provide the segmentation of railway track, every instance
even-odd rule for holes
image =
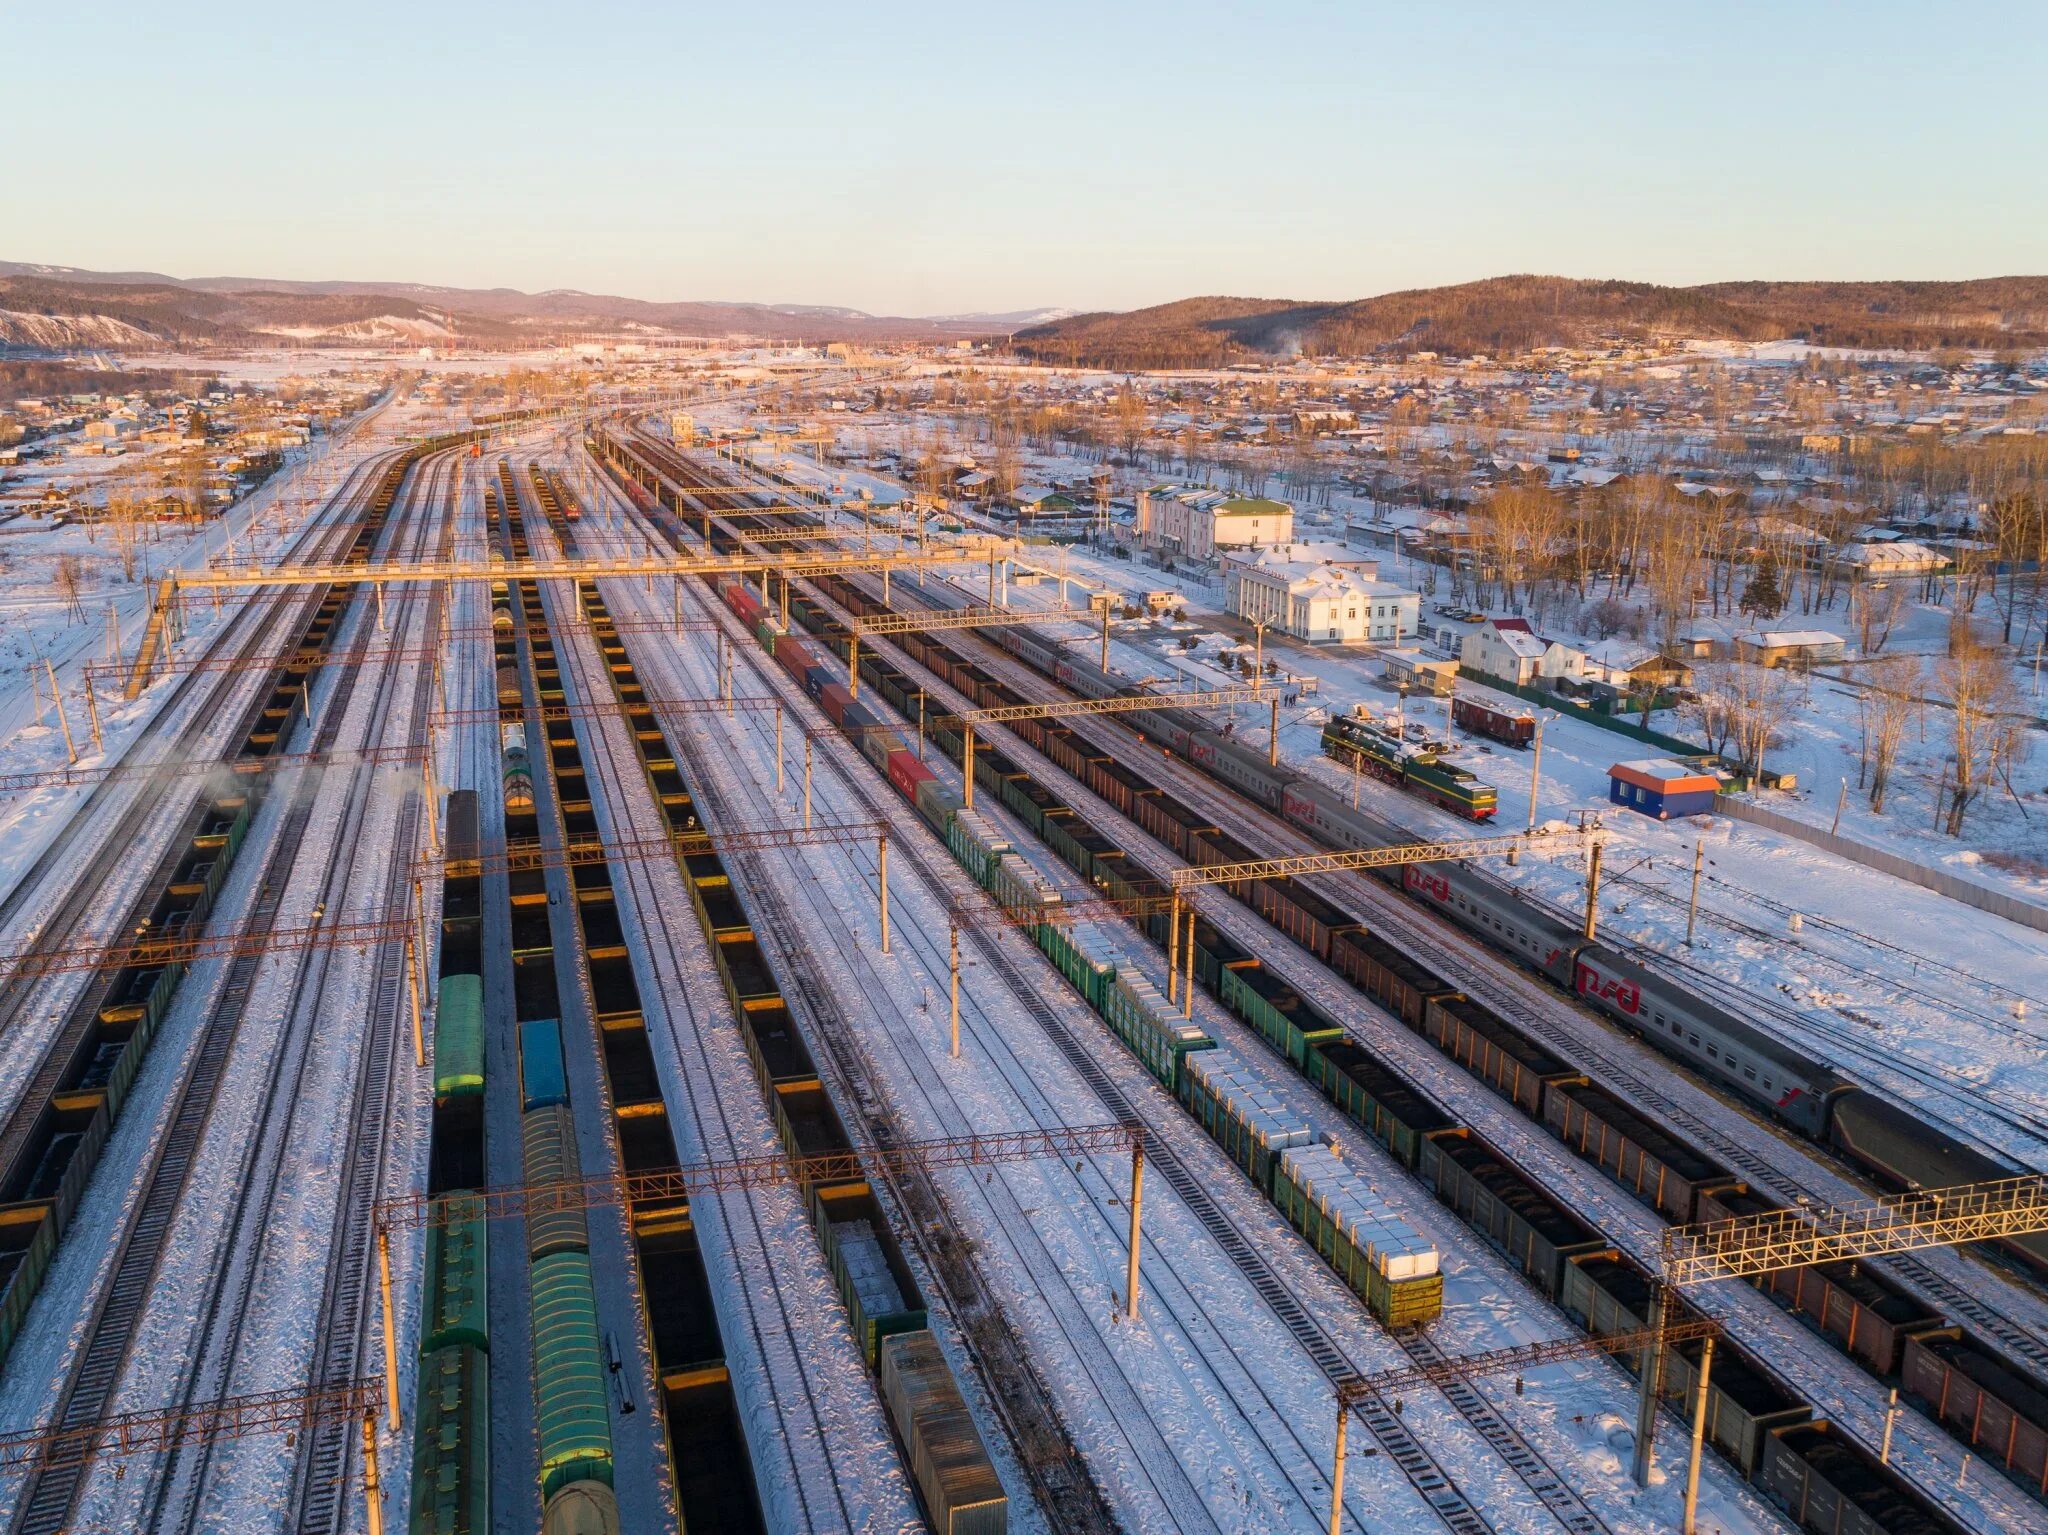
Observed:
[[[1233,1264],[1333,1385],[1357,1374],[1336,1344],[1167,1143],[1148,1129],[1145,1154]],[[1606,1525],[1480,1393],[1469,1387],[1445,1396],[1546,1509],[1576,1535],[1605,1531]],[[1393,1410],[1376,1398],[1361,1408],[1361,1417],[1389,1455],[1449,1528],[1470,1535],[1492,1526]],[[977,955],[1001,975],[1038,1026],[1106,1110],[1120,1119],[1139,1119],[1135,1106],[1068,1027],[1036,996],[1007,952],[971,928],[968,935]],[[1396,1336],[1417,1363],[1442,1357],[1424,1336]],[[931,889],[936,887],[921,844],[913,841],[913,864]],[[855,789],[874,811],[887,813],[881,795],[862,779]],[[802,930],[784,921],[788,931]]]
[[[1659,1085],[1645,1071],[1628,1062],[1586,1028],[1568,1026],[1554,1015],[1561,1004],[1539,1005],[1524,995],[1508,962],[1488,953],[1462,932],[1413,910],[1404,897],[1363,875],[1337,880],[1324,876],[1303,881],[1410,952],[1431,954],[1431,965],[1463,991],[1632,1102],[1649,1109],[1696,1146],[1787,1206],[1813,1199],[1813,1189],[1785,1168],[1777,1135],[1769,1131],[1773,1150],[1752,1149]],[[1898,1255],[1867,1262],[1896,1276],[2044,1375],[2048,1375],[2048,1335],[2006,1314],[1922,1258]],[[1256,839],[1255,844],[1283,853],[1313,850],[1305,838],[1176,762],[1163,766],[1172,787],[1223,827]],[[1124,738],[1083,719],[1076,725],[1129,763],[1132,754]],[[1027,678],[1042,690],[1048,684],[1002,652],[995,673],[1013,683]],[[1157,753],[1145,753],[1147,771],[1162,771]]]
[[[230,961],[224,986],[201,1027],[200,1042],[173,1093],[169,1123],[144,1165],[140,1196],[117,1240],[118,1256],[110,1277],[92,1304],[86,1339],[61,1390],[55,1420],[65,1424],[87,1423],[107,1414],[145,1316],[155,1280],[266,955],[252,949]],[[222,1350],[196,1352],[181,1399],[188,1404],[200,1394],[210,1356],[223,1380],[231,1370],[261,1250],[266,1215],[280,1169],[274,1159],[253,1206],[251,1182],[243,1179],[226,1228],[234,1235],[229,1261],[240,1273],[234,1299],[225,1312],[231,1338]],[[327,769],[314,767],[287,810],[265,854],[248,928],[260,934],[272,928],[291,885],[289,874],[305,844]],[[69,1524],[90,1464],[79,1458],[58,1461],[31,1477],[16,1507],[14,1535],[55,1535]],[[350,823],[330,855],[322,880],[322,909],[340,909],[355,864],[354,848],[367,821],[366,769],[351,769]],[[151,1527],[193,1525],[210,1448],[201,1450],[199,1471],[181,1480],[175,1451],[154,1486]],[[315,949],[294,977],[284,1016],[300,1020],[298,1061],[308,1046],[334,951]],[[351,665],[337,680],[316,728],[315,749],[330,750],[348,717],[348,704],[364,668]],[[202,1313],[202,1338],[221,1314],[229,1276],[222,1272]],[[351,647],[359,654],[370,641],[369,624],[361,619]],[[382,718],[395,671],[382,679],[376,714]],[[265,1121],[276,1103],[281,1071],[271,1086]],[[182,1486],[188,1495],[173,1509],[173,1486]],[[423,706],[423,695],[416,694],[415,718]]]
[[[24,921],[33,902],[46,898],[45,887],[66,875],[65,865],[77,859],[70,886],[33,924],[35,943],[56,948],[76,942],[96,907],[103,905],[108,891],[83,860],[102,857],[106,849],[150,847],[186,813],[166,814],[172,804],[196,805],[201,795],[201,780],[107,780],[94,784],[54,836],[0,900],[0,932]],[[121,750],[120,762],[158,760],[140,754],[145,747],[161,745],[160,760],[180,760],[203,751],[201,743],[220,732],[219,698],[253,687],[256,679],[196,669],[182,675],[145,723]],[[293,632],[318,605],[318,593],[296,600],[281,594],[261,609],[248,604],[209,637],[203,654],[207,660],[231,651],[262,653],[280,631]],[[393,455],[381,455],[355,466],[346,493],[331,500],[328,514],[306,526],[301,539],[320,541],[314,556],[326,559],[343,540],[375,485],[375,474]],[[46,988],[28,982],[0,990],[0,1040],[13,1037],[32,1007],[49,999]],[[42,1102],[50,1085],[47,1058],[30,1077],[31,1102]],[[19,1137],[0,1134],[0,1167],[9,1166],[20,1148]]]
[[[685,1101],[671,1104],[671,1123],[681,1127],[673,1111],[687,1109],[696,1144],[678,1154],[716,1157],[757,1154],[776,1144],[764,1112],[743,1126],[732,1104],[756,1102],[749,1069],[723,1013],[723,993],[703,949],[703,933],[677,915],[690,909],[679,883],[637,860],[624,860],[613,871],[653,942],[642,949],[653,972],[641,990],[651,1011],[660,1011],[673,1059],[682,1067]],[[823,1488],[790,1443],[792,1424],[810,1441],[828,1446],[837,1436],[802,1346],[795,1284],[773,1256],[778,1246],[760,1207],[764,1196],[744,1190],[707,1201],[736,1261],[743,1247],[753,1258],[737,1264],[746,1311],[739,1321],[762,1364],[762,1379],[780,1423],[784,1463],[778,1474],[786,1477],[805,1529],[822,1532],[859,1527],[860,1519],[829,1450],[825,1452]],[[593,803],[618,836],[660,839],[664,834],[631,748],[616,740],[608,722],[580,726]],[[610,698],[609,681],[591,676],[594,663],[572,625],[555,620],[558,656],[564,660],[564,683],[574,680],[573,702]],[[775,1435],[755,1432],[748,1437],[759,1467]],[[715,1032],[731,1046],[722,1060],[714,1055],[708,1039]],[[716,998],[720,1006],[698,1009],[697,997]],[[674,1017],[677,999],[682,999],[687,1022]],[[728,1094],[720,1084],[745,1083]],[[702,1209],[694,1211],[701,1230],[705,1226]],[[791,1205],[788,1220],[803,1219]]]
[[[1220,1247],[1335,1386],[1359,1374],[1308,1311],[1185,1166],[1148,1131],[1147,1161],[1160,1157],[1162,1174]],[[1573,1535],[1595,1535],[1609,1527],[1481,1393],[1468,1384],[1444,1390],[1444,1397],[1526,1487]],[[1388,1404],[1376,1395],[1358,1409],[1361,1421],[1448,1526],[1464,1534],[1489,1528],[1484,1518]],[[1121,1103],[1129,1114],[1128,1102],[1077,1038],[1039,1003],[1033,1010],[1034,1018],[1105,1106]],[[1444,1356],[1424,1332],[1405,1330],[1390,1334],[1416,1364],[1440,1363]],[[978,952],[1016,976],[1013,959],[984,934],[974,933]]]
[[[338,956],[330,949],[310,955],[283,1016],[292,1022],[271,1062],[264,1105],[246,1154],[262,1166],[244,1165],[227,1229],[232,1234],[227,1274],[214,1275],[199,1334],[208,1343],[195,1358],[179,1400],[183,1403],[226,1392],[242,1348],[252,1289],[268,1261],[273,1214],[287,1157],[300,1132],[301,1086],[320,1019],[330,1017],[329,990]],[[345,1146],[339,1209],[315,1335],[318,1354],[310,1385],[334,1385],[368,1373],[360,1369],[371,1216],[381,1164],[399,1010],[399,952],[388,944],[376,955],[374,991],[356,1074],[351,1133]],[[348,1459],[357,1443],[356,1425],[325,1420],[312,1426],[296,1458],[292,1527],[304,1531],[337,1529],[343,1504]],[[215,1457],[210,1441],[186,1453],[173,1451],[157,1480],[148,1528],[191,1531]],[[351,779],[346,822],[328,867],[321,909],[340,910],[370,822],[368,782],[360,773]],[[392,846],[397,853],[386,870],[378,910],[404,910],[407,865],[418,833],[421,805],[410,789],[397,810]],[[322,735],[338,737],[363,667],[351,665],[322,712]],[[425,687],[415,687],[397,738],[408,741],[424,737]],[[385,674],[371,713],[391,729],[396,677]],[[430,509],[437,504],[445,460],[425,467],[429,484],[413,501]],[[402,633],[421,594],[409,591],[400,598],[398,625]],[[421,519],[409,555],[418,558],[435,523]],[[364,622],[351,648],[359,656],[372,636]],[[427,598],[429,633],[441,599],[438,590]]]

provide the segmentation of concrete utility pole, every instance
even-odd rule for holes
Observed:
[[[950,1056],[957,1060],[960,1054],[959,1037],[960,1030],[959,987],[960,971],[958,925],[954,924],[949,927],[949,986],[950,1008]]]
[[[1692,872],[1685,945],[1689,947],[1693,945],[1703,858],[1703,842],[1696,841]]]
[[[1536,716],[1533,747],[1532,774],[1527,830],[1533,833],[1537,823],[1541,756],[1543,731],[1546,720],[1542,713]]]
[[[1710,1333],[1702,1341],[1701,1357],[1694,1391],[1691,1436],[1683,1509],[1683,1535],[1696,1535],[1698,1490],[1709,1392],[1709,1383],[1715,1340]]]
[[[1338,1408],[1335,1446],[1331,1480],[1332,1498],[1328,1524],[1328,1535],[1341,1535],[1345,1467],[1348,1445],[1348,1422],[1350,1410],[1340,1397]]]
[[[1142,1138],[1133,1141],[1131,1181],[1129,1203],[1129,1252],[1127,1278],[1127,1319],[1135,1320],[1137,1316],[1141,1243],[1141,1205],[1144,1162]]]
[[[1591,942],[1596,936],[1598,910],[1597,906],[1602,854],[1604,843],[1595,840],[1590,850],[1587,883],[1586,902],[1582,937]]]
[[[389,1427],[394,1433],[401,1427],[397,1362],[396,1322],[392,1299],[392,1286],[388,1228],[380,1223],[376,1232],[382,1317],[386,1391]]]

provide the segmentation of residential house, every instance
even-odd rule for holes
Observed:
[[[1468,672],[1477,672],[1521,686],[1579,681],[1584,677],[1586,657],[1582,651],[1558,641],[1546,640],[1535,634],[1525,619],[1513,618],[1494,618],[1463,638],[1460,648],[1461,668]]]
[[[1590,681],[1604,683],[1626,694],[1649,684],[1661,688],[1690,686],[1693,669],[1683,661],[1665,655],[1655,647],[1642,642],[1611,637],[1587,647],[1584,652],[1583,676]]]

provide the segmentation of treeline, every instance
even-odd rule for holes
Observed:
[[[189,395],[215,374],[156,371],[127,371],[84,368],[65,361],[23,360],[0,360],[0,405],[10,405],[18,401],[87,392],[123,394],[134,392],[178,391]]]
[[[1340,305],[1205,297],[1123,314],[1087,314],[1019,332],[1017,349],[1040,362],[1119,369],[1208,367],[1301,351],[1316,355],[1408,354],[1426,350],[1452,356],[1514,354],[1535,348],[1686,337],[1750,341],[1796,339],[1843,347],[2017,349],[2048,345],[2048,278],[2005,278],[1953,283],[1728,283],[1689,288],[1524,275],[1390,294]]]

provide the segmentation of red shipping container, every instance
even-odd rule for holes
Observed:
[[[907,797],[914,798],[918,785],[934,778],[935,774],[906,749],[889,753],[886,764],[887,774],[891,782]]]
[[[791,634],[784,634],[776,638],[774,651],[775,659],[800,682],[811,667],[825,663],[823,659],[809,643]]]
[[[820,696],[821,705],[833,723],[843,725],[846,712],[852,702],[851,694],[843,684],[833,683],[824,688]]]
[[[727,583],[723,593],[727,606],[751,625],[757,621],[760,611],[759,601],[749,587],[740,582]]]

